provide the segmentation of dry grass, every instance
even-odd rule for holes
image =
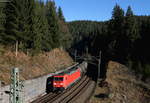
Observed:
[[[97,88],[93,97],[91,98],[90,103],[150,103],[150,91],[149,86],[142,82],[143,81],[136,80],[136,77],[130,72],[128,68],[123,65],[120,64],[115,62],[110,61],[108,65],[107,73],[107,77],[106,81],[108,82],[108,86],[102,87],[97,87]]]
[[[62,50],[58,49],[55,49],[50,52],[40,54],[36,56],[30,57],[32,56],[28,56],[22,52],[19,52],[17,57],[15,57],[15,53],[10,51],[6,52],[2,55],[0,55],[0,80],[4,82],[5,84],[5,85],[10,83],[10,70],[15,67],[17,67],[19,68],[21,72],[19,73],[21,74],[20,76],[22,80],[25,80],[41,76],[49,73],[54,72],[58,70],[63,69],[73,64],[73,61],[68,54],[68,53]]]

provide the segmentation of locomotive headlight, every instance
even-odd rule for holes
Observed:
[[[60,83],[60,85],[63,85],[63,83]]]
[[[54,83],[55,86],[57,83]]]

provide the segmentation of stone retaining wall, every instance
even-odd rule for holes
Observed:
[[[44,76],[34,79],[28,80],[23,83],[24,85],[23,90],[22,88],[22,92],[21,94],[23,103],[27,103],[31,101],[37,97],[38,96],[45,93],[46,87],[46,82],[47,76],[48,75]],[[0,103],[9,103],[9,94],[6,94],[5,91],[9,91],[10,90],[10,86],[9,85],[7,86],[1,87],[0,90]]]

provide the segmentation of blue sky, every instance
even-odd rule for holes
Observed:
[[[63,11],[66,21],[83,20],[89,20],[104,21],[110,19],[112,14],[112,10],[116,3],[119,4],[126,12],[126,10],[129,4],[131,6],[134,13],[134,14],[139,15],[150,15],[150,0],[54,0],[56,3],[56,5],[61,7]]]

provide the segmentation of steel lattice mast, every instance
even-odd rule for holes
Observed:
[[[12,68],[11,74],[11,78],[10,91],[10,103],[22,103],[21,98],[20,91],[21,93],[22,85],[19,80],[19,69],[18,68],[14,68],[13,70]]]

